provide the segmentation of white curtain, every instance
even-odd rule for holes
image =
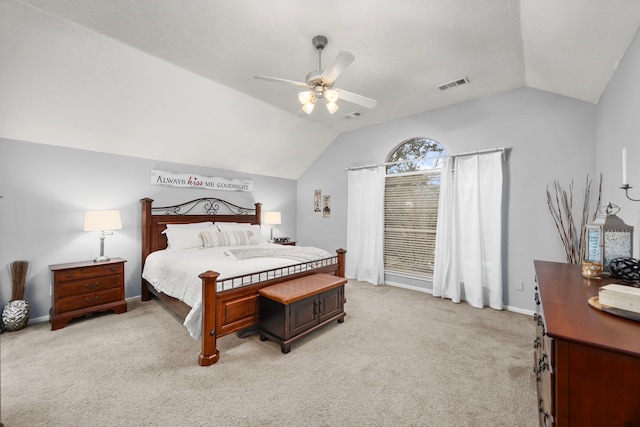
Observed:
[[[433,295],[450,299],[454,302],[465,300],[472,306],[480,308],[487,305],[495,309],[502,309],[502,152],[491,153],[445,159],[442,171],[436,242]]]
[[[367,168],[348,171],[348,198],[347,221],[347,252],[345,274],[347,278],[369,282],[376,285],[384,283],[384,261],[383,254],[384,232],[384,195],[385,169],[382,165],[374,168]]]

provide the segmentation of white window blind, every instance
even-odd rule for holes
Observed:
[[[406,273],[429,277],[433,275],[437,220],[440,184],[440,169],[400,174],[387,175],[385,183],[385,236],[384,243],[385,269],[389,271]]]

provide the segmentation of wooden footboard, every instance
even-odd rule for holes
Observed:
[[[199,275],[202,282],[202,298],[203,304],[201,352],[199,356],[199,364],[204,367],[216,363],[219,359],[219,352],[217,348],[217,338],[259,324],[259,290],[264,287],[295,278],[317,273],[325,273],[344,277],[345,256],[346,252],[343,248],[336,251],[337,256],[330,262],[322,262],[323,265],[313,268],[305,268],[305,265],[310,263],[298,264],[300,271],[284,275],[271,279],[233,289],[217,292],[219,273],[208,271]],[[224,282],[238,281],[247,276],[226,279]],[[270,270],[277,274],[277,270],[287,270],[293,267],[286,267],[282,269]]]

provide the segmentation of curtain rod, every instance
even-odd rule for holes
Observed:
[[[362,166],[356,166],[344,169],[347,170],[345,171],[364,169],[376,167],[381,166],[386,166],[404,163],[424,160],[441,158],[448,157],[460,157],[478,154],[486,154],[501,151],[502,153],[501,157],[504,162],[506,159],[505,155],[507,148],[503,147],[496,147],[496,148],[480,150],[473,151],[453,154],[446,156],[437,156],[393,162],[389,162]]]

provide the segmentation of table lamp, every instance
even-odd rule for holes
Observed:
[[[264,213],[264,223],[270,225],[271,225],[270,243],[271,242],[273,242],[273,228],[276,226],[281,224],[281,212],[271,211],[269,211]]]
[[[119,210],[103,210],[99,211],[85,211],[84,227],[84,231],[101,231],[100,242],[100,255],[93,260],[95,262],[105,262],[110,260],[110,258],[104,255],[104,243],[105,235],[110,235],[114,234],[109,230],[117,230],[122,229],[120,214]]]

